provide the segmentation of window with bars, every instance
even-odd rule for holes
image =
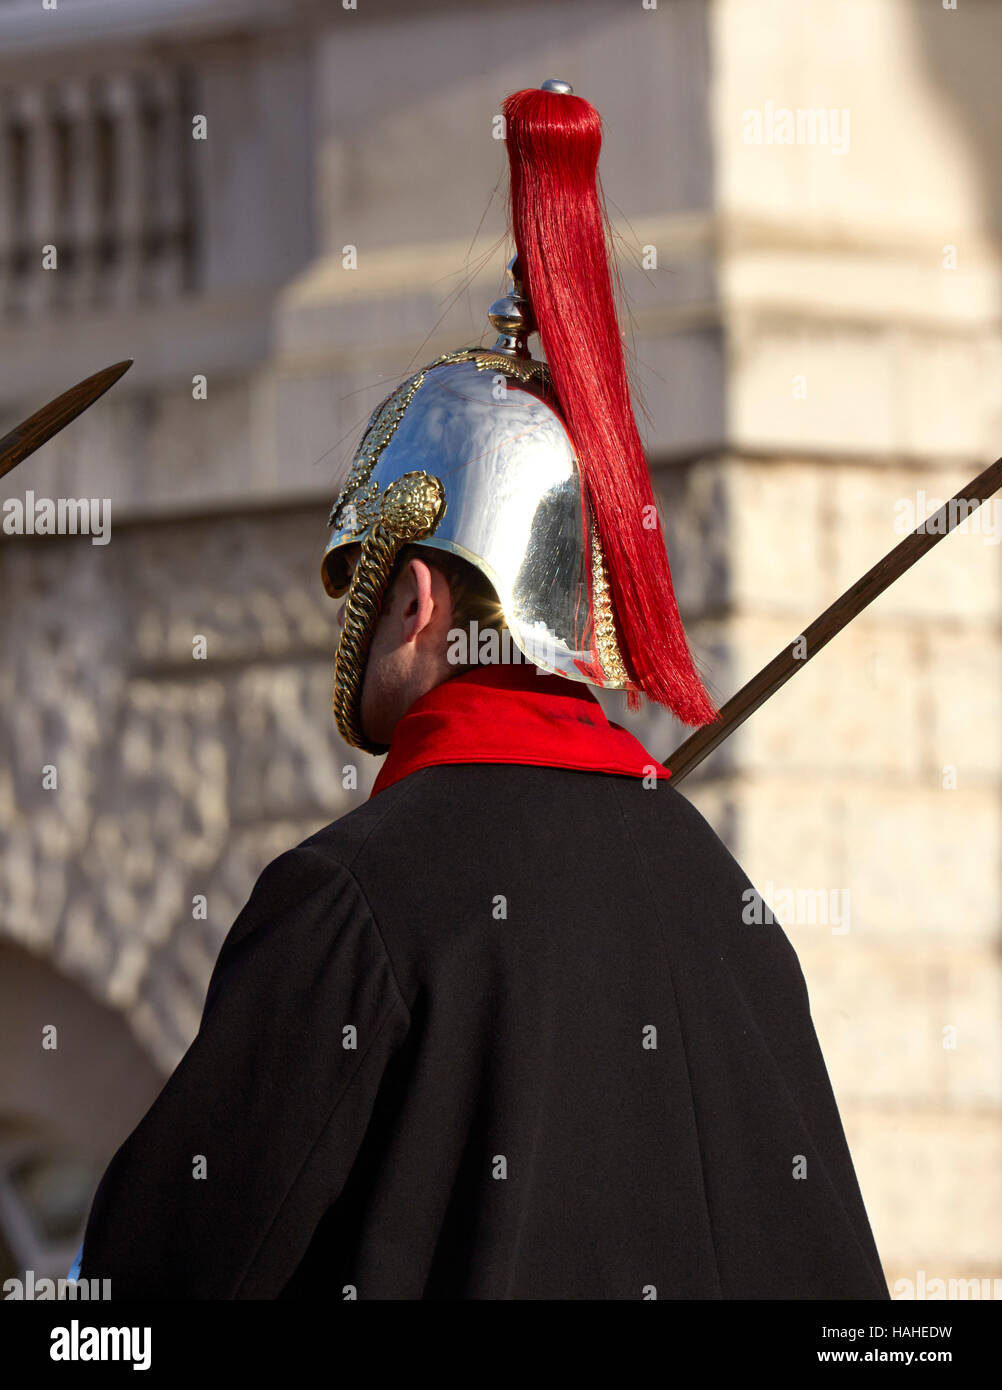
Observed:
[[[0,90],[0,314],[6,317],[121,307],[173,297],[194,289],[195,240],[188,77],[178,68],[113,73],[51,85],[28,85]]]

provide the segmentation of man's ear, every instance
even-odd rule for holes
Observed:
[[[408,562],[399,578],[402,628],[401,634],[404,641],[413,641],[428,628],[434,616],[437,586],[434,581],[438,576],[437,571],[423,561],[415,557]]]

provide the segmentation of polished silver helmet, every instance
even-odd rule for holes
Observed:
[[[618,648],[601,547],[571,441],[552,400],[545,364],[530,357],[525,344],[531,323],[529,307],[521,294],[512,261],[512,294],[492,305],[489,316],[501,334],[493,348],[468,347],[444,355],[399,385],[373,412],[329,520],[332,530],[323,561],[323,581],[330,596],[349,595],[335,666],[335,712],[341,735],[352,745],[382,752],[361,733],[358,710],[367,646],[398,551],[409,542],[451,552],[478,568],[492,584],[511,638],[528,661],[542,669],[600,686],[631,688]],[[349,586],[343,548],[361,542],[364,549]]]
[[[360,717],[362,684],[371,640],[400,551],[409,543],[459,555],[491,583],[515,653],[542,669],[577,681],[649,695],[692,725],[716,716],[692,661],[675,600],[653,489],[632,409],[608,263],[607,220],[596,177],[602,118],[565,83],[551,80],[505,99],[506,143],[511,173],[512,288],[488,313],[498,335],[493,347],[465,347],[443,355],[395,388],[371,416],[330,519],[331,534],[323,559],[323,584],[334,598],[347,593],[343,628],[336,653],[334,707],[339,732],[352,745],[375,752],[386,751],[363,734]],[[548,362],[531,357],[526,340],[538,330]],[[361,553],[350,578],[345,547],[361,543]]]

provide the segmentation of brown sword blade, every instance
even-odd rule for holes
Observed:
[[[672,752],[663,764],[671,770],[673,786],[685,777],[866,607],[950,531],[1002,487],[1002,457],[986,469],[888,553],[816,619],[806,629],[721,707],[717,720],[699,729]]]
[[[0,477],[2,477],[79,415],[120,379],[132,364],[133,359],[126,359],[102,370],[61,394],[0,439]]]

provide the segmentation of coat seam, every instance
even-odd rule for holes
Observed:
[[[371,904],[362,886],[349,867],[339,858],[324,854],[314,846],[300,846],[313,852],[325,863],[335,865],[345,874],[357,893],[365,907],[369,921],[378,939],[384,960],[388,968],[391,981],[399,1003],[407,1015],[408,1027],[412,1026],[412,1017],[400,984],[394,962]]]
[[[699,1169],[710,1244],[719,1293],[723,1298],[723,1285],[717,1252],[707,1190],[703,1149],[688,1054],[685,1042],[681,1013],[678,1007],[678,997],[674,982],[671,959],[665,938],[665,927],[657,897],[654,892],[646,864],[637,849],[619,794],[619,790],[614,780],[611,785],[611,792],[635,860],[639,866],[659,925],[659,935],[667,969],[667,975],[678,1022],[678,1032],[692,1109],[693,1121],[699,1153]]]
[[[345,1098],[360,1076],[366,1059],[372,1051],[388,1023],[395,1016],[392,1005],[385,1013],[376,1028],[368,1046],[358,1059],[357,1064],[343,1086],[314,1141],[289,1183],[265,1231],[251,1255],[231,1297],[236,1299],[252,1273],[253,1268],[297,1186],[315,1151],[325,1137]],[[358,1149],[352,1158],[348,1173],[353,1168]]]

